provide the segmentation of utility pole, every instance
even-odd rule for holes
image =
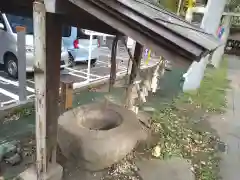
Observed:
[[[221,61],[224,54],[225,48],[229,34],[230,33],[231,21],[232,16],[231,15],[228,15],[224,16],[223,20],[222,27],[224,30],[224,32],[220,40],[221,41],[221,45],[216,49],[212,56],[211,63],[214,67],[218,67]]]
[[[221,20],[222,15],[224,11],[225,6],[227,2],[227,0],[208,0],[208,1],[204,15],[201,25],[201,28],[205,30],[205,32],[209,33],[210,34],[216,35],[217,30],[219,27]]]
[[[202,27],[207,33],[212,34],[216,37],[217,37],[217,31],[220,25],[223,14],[227,0],[208,0],[208,1],[204,15],[201,25],[201,29]],[[218,67],[222,58],[224,51],[225,43],[221,37],[220,42],[221,40],[221,45],[214,51],[212,56],[211,63],[214,67]],[[230,21],[229,21],[225,23],[225,27],[223,28],[230,28]],[[225,31],[224,34],[226,33]]]
[[[202,19],[201,28],[202,28],[208,33],[213,35],[217,37],[217,31],[219,27],[224,10],[227,0],[208,0],[207,6],[205,7],[203,21]],[[188,72],[184,74],[184,78],[185,80],[183,86],[183,91],[195,90],[200,87],[200,83],[203,78],[207,63],[209,62],[209,55],[206,55],[208,56],[202,58],[199,63],[194,61],[187,71]],[[222,56],[224,52],[224,47],[225,45],[222,41],[222,45],[221,45],[213,52],[211,64],[215,67],[217,67],[222,58]],[[229,28],[229,23],[228,26]]]

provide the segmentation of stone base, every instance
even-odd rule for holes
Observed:
[[[58,164],[49,164],[49,166],[48,173],[47,173],[45,178],[43,179],[46,180],[60,180],[62,179],[63,171],[63,167]],[[25,180],[37,180],[37,175],[35,166],[33,166],[27,169],[27,170],[20,174],[18,179]]]

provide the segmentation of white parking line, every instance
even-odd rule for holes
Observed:
[[[127,60],[130,58],[127,56],[126,57],[120,56],[116,56],[116,59]],[[107,55],[108,58],[111,58],[111,55]]]
[[[0,81],[4,81],[5,82],[13,85],[18,87],[19,86],[19,82],[10,80],[2,77],[0,75]],[[35,90],[34,89],[27,86],[26,87],[27,91],[34,93],[35,93]]]
[[[11,100],[0,103],[0,107],[6,106],[14,103],[17,103],[18,100],[12,99],[14,100]],[[27,99],[31,99],[35,97],[34,93],[33,95],[31,95],[27,96]]]
[[[106,50],[110,51],[111,50],[107,47],[103,46],[99,48],[101,49],[99,50]]]
[[[16,100],[19,100],[19,96],[15,94],[1,88],[0,89],[0,93],[3,94],[4,94],[4,95]]]
[[[85,75],[89,74],[87,73],[83,71],[88,69],[78,70],[77,70],[70,68],[66,67],[68,68],[64,68],[70,71],[76,72],[78,73],[87,74]],[[101,77],[103,76],[99,76],[94,74],[90,74],[92,76],[97,77]]]
[[[87,77],[75,74],[73,72],[69,72],[69,76],[70,75],[78,77],[85,79],[87,79]]]
[[[118,69],[124,70],[127,70],[127,67],[125,66],[120,65],[119,64]]]
[[[7,101],[0,103],[0,107],[1,107],[12,104],[17,102],[17,100],[11,100]]]
[[[3,81],[1,81],[0,79],[0,84],[8,85],[10,83]]]
[[[35,82],[31,80],[27,80],[27,82],[29,82],[33,84],[35,84]]]
[[[78,72],[86,75],[89,73],[83,71],[86,70],[87,72],[87,69],[85,69]],[[97,78],[101,78],[102,76],[97,75],[93,74],[91,74],[89,75]]]
[[[99,63],[108,64],[110,63],[108,62],[106,62],[98,60],[97,63],[101,64]]]

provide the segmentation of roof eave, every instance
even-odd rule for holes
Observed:
[[[208,49],[202,47],[193,42],[186,39],[171,31],[172,37],[178,42],[176,43],[173,39],[172,41],[162,36],[161,33],[157,33],[151,30],[143,28],[147,26],[143,26],[137,22],[127,17],[119,15],[112,10],[108,6],[104,6],[100,1],[89,0],[88,2],[81,0],[68,0],[81,8],[88,9],[89,13],[97,17],[101,20],[104,21],[111,26],[115,27],[117,30],[130,37],[147,47],[152,48],[153,50],[162,52],[163,56],[168,59],[172,58],[177,59],[176,57],[184,57],[186,61],[199,61],[204,53],[208,51]],[[182,43],[188,44],[185,48],[181,47]],[[195,47],[195,52],[191,51],[191,47]]]

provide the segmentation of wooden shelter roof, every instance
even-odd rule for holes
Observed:
[[[55,13],[62,15],[63,22],[85,28],[105,33],[116,34],[123,34],[129,36],[143,45],[152,49],[168,59],[177,60],[181,60],[191,62],[194,60],[199,61],[201,57],[214,50],[219,45],[219,41],[211,35],[207,34],[201,29],[192,25],[170,12],[155,6],[143,0],[44,0],[48,12]],[[0,7],[0,11],[25,15],[32,15],[32,6],[33,0],[7,0]]]

